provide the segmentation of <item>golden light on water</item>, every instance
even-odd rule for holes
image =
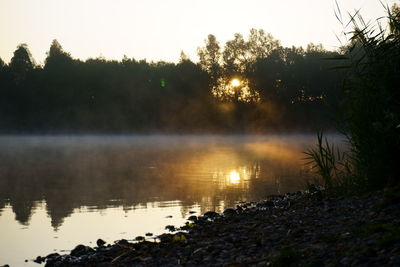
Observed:
[[[231,85],[232,87],[236,87],[240,86],[241,83],[240,80],[235,78],[236,79],[232,79],[231,81]]]
[[[229,182],[232,184],[236,184],[240,183],[240,174],[236,171],[231,171],[229,174]]]

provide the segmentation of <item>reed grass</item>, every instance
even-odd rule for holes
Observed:
[[[350,19],[348,23],[344,25],[339,7],[336,12],[337,17],[344,27],[352,26],[352,30],[345,32],[350,37],[342,57],[338,60],[345,60],[343,67],[348,69],[348,77],[345,81],[343,88],[345,95],[341,116],[338,120],[340,130],[346,135],[350,145],[350,151],[344,154],[339,152],[320,132],[316,135],[318,142],[316,148],[309,149],[306,153],[308,162],[322,179],[327,188],[347,188],[351,191],[356,185],[368,190],[374,190],[399,185],[400,181],[400,166],[398,159],[400,152],[400,16],[400,7],[395,5],[391,8],[385,6],[387,14],[387,29],[383,26],[381,18],[375,25],[365,22],[359,11],[349,15]]]

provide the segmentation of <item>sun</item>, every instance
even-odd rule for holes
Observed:
[[[241,83],[239,79],[234,78],[234,79],[231,80],[231,86],[236,87],[240,86]]]

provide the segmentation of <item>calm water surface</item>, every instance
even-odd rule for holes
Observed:
[[[310,170],[304,164],[302,152],[315,143],[315,135],[276,135],[272,136],[232,136],[226,137],[208,136],[114,136],[0,137],[0,265],[7,264],[14,266],[38,266],[30,260],[39,255],[46,255],[52,252],[66,253],[78,244],[95,245],[96,239],[101,238],[108,242],[124,238],[129,240],[149,232],[160,235],[166,225],[183,225],[191,210],[199,214],[209,210],[221,211],[228,206],[234,206],[237,201],[258,200],[270,194],[278,194],[302,189],[306,180],[310,178]]]

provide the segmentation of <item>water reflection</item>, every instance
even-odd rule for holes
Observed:
[[[10,205],[17,221],[24,225],[28,225],[38,203],[46,202],[45,208],[54,229],[58,229],[66,218],[81,208],[98,211],[105,210],[114,207],[121,207],[126,210],[146,209],[150,202],[153,207],[180,206],[182,215],[186,218],[192,206],[199,206],[202,213],[208,210],[220,210],[227,206],[233,206],[236,200],[260,199],[266,195],[298,190],[304,185],[304,179],[308,172],[303,167],[301,151],[314,139],[308,136],[298,136],[287,138],[266,136],[250,137],[231,137],[227,138],[206,136],[200,137],[187,136],[175,137],[156,136],[148,137],[119,137],[0,137],[0,215],[5,205]]]
[[[240,182],[240,174],[236,171],[234,170],[230,172],[228,178],[228,183],[233,184],[239,184]]]

